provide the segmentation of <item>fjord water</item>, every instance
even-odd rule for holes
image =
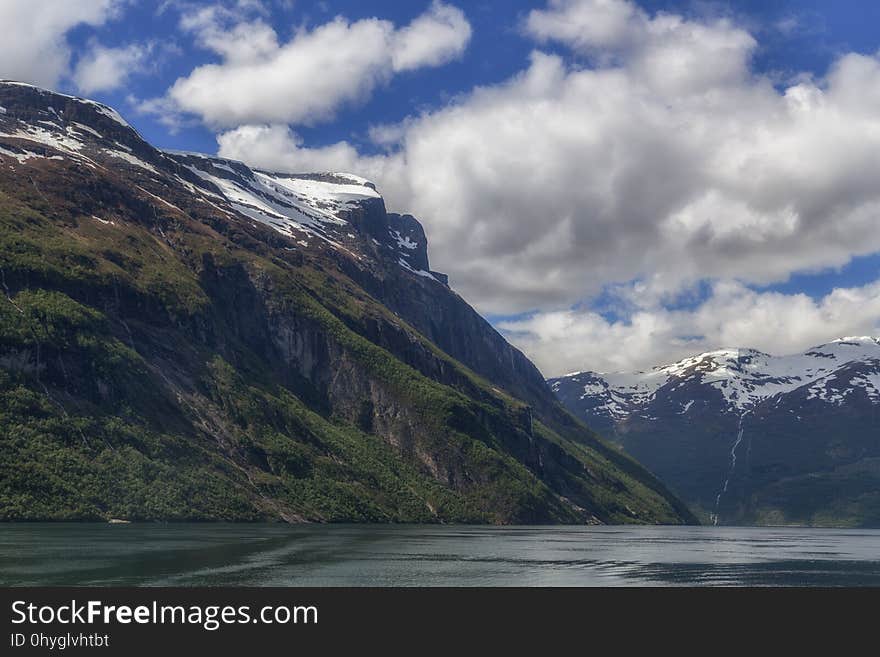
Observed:
[[[880,586],[880,530],[712,527],[551,527],[251,525],[233,524],[118,524],[0,524],[0,585],[331,586],[630,586],[634,585],[845,586]]]

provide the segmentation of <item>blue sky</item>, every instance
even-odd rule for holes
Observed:
[[[534,45],[520,30],[522,20],[529,10],[543,6],[543,2],[524,0],[475,1],[465,7],[475,35],[463,57],[442,68],[415,72],[395,78],[368,102],[345,110],[331,123],[301,130],[310,144],[323,145],[346,139],[371,147],[365,133],[371,125],[398,121],[421,109],[444,104],[453,95],[469,91],[472,87],[502,81],[523,68]],[[866,0],[741,0],[725,2],[690,0],[644,0],[638,4],[651,11],[663,11],[702,16],[732,16],[766,34],[755,60],[756,69],[771,72],[810,71],[821,76],[838,54],[849,51],[872,53],[880,48],[880,35],[875,28],[880,22],[880,4]],[[125,88],[94,93],[94,98],[125,111],[139,131],[151,142],[163,147],[212,152],[216,150],[215,132],[196,124],[174,135],[152,117],[133,115],[127,99],[131,94],[144,99],[161,95],[174,81],[201,64],[217,61],[217,57],[178,33],[179,11],[171,4],[147,1],[130,4],[117,18],[100,27],[80,25],[67,34],[75,52],[85,51],[90,39],[99,38],[104,45],[118,47],[152,38],[178,46],[181,53],[164,57],[156,70],[132,76]],[[290,35],[298,26],[320,24],[339,14],[353,20],[378,17],[403,25],[422,13],[429,2],[310,0],[264,3],[271,12],[271,23],[280,35]],[[771,27],[783,21],[794,21],[790,34],[781,33]],[[63,91],[77,93],[76,84],[68,80],[60,85]]]
[[[537,3],[503,0],[495,2],[474,2],[466,13],[476,35],[463,57],[443,67],[397,76],[368,102],[345,109],[330,123],[300,129],[309,144],[318,146],[346,139],[371,147],[365,135],[371,125],[401,121],[412,113],[447,102],[450,96],[468,91],[475,86],[501,81],[521,70],[527,62],[531,44],[519,34],[518,24],[522,16]],[[162,3],[142,2],[130,7],[115,20],[101,27],[81,26],[70,32],[69,39],[75,50],[82,51],[96,34],[105,45],[117,47],[152,37],[172,42],[182,50],[179,54],[165,58],[158,70],[132,76],[126,88],[95,93],[96,99],[119,108],[127,108],[129,95],[145,98],[159,96],[177,79],[199,65],[218,60],[216,56],[199,47],[189,38],[177,39],[180,13],[172,6],[162,10]],[[271,12],[271,23],[280,35],[290,36],[298,27],[320,25],[340,14],[351,21],[375,17],[389,20],[399,25],[407,23],[424,11],[430,2],[402,2],[388,0],[319,2],[298,0],[289,7],[283,2],[268,2],[264,4]],[[160,146],[211,152],[217,148],[214,132],[196,124],[174,134],[152,117],[134,115],[132,122],[147,139]],[[72,93],[77,93],[76,85],[70,80],[61,87]]]
[[[0,44],[0,74],[91,97],[116,107],[151,142],[161,147],[223,154],[271,169],[349,168],[378,182],[391,209],[414,212],[426,225],[434,267],[449,271],[455,286],[549,374],[578,369],[626,369],[674,359],[700,347],[751,346],[784,354],[850,332],[880,333],[880,197],[880,184],[870,174],[880,147],[880,64],[880,3],[855,0],[497,0],[492,2],[248,0],[140,2],[85,0],[75,7],[55,0],[6,0],[0,19],[34,23],[36,31]]]

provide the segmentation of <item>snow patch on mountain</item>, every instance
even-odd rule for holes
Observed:
[[[840,405],[857,389],[862,389],[869,399],[880,402],[880,339],[866,336],[841,338],[794,355],[774,356],[752,349],[723,349],[702,353],[646,372],[612,373],[576,372],[550,381],[551,388],[558,393],[564,384],[582,386],[581,399],[590,403],[590,412],[618,420],[640,411],[661,394],[683,394],[680,414],[686,414],[695,401],[686,397],[692,385],[710,387],[720,392],[729,411],[744,412],[769,399],[803,389],[808,400],[813,399]]]
[[[4,157],[10,157],[16,159],[19,163],[23,163],[30,159],[36,158],[40,159],[61,160],[65,158],[58,156],[47,156],[24,149],[18,152],[12,151],[0,146],[0,158]]]
[[[398,261],[400,266],[414,274],[426,278],[439,282],[436,278],[431,272],[419,269],[414,268],[401,257]]]
[[[140,159],[126,152],[109,149],[104,149],[104,153],[112,157],[122,159],[129,163],[144,169],[158,175],[160,174],[156,168]]]
[[[343,214],[365,199],[380,198],[375,189],[358,184],[352,184],[352,178],[332,178],[328,180],[285,174],[275,174],[263,171],[252,171],[240,164],[206,157],[188,155],[190,164],[184,165],[193,173],[220,191],[223,197],[239,213],[266,225],[287,236],[300,237],[303,232],[311,233],[337,246],[338,242],[326,230],[332,226],[345,227],[349,225]]]
[[[60,151],[76,156],[80,155],[79,151],[83,149],[83,141],[70,136],[66,132],[58,131],[50,131],[43,127],[30,125],[10,133],[0,132],[0,137],[26,140],[43,144]]]
[[[81,123],[77,122],[71,122],[71,129],[78,131],[88,133],[100,139],[104,138],[102,134],[90,127]]]
[[[375,189],[359,183],[352,184],[352,177],[348,176],[342,177],[334,174],[327,180],[257,171],[255,175],[271,193],[279,194],[293,204],[305,206],[310,214],[314,215],[321,221],[339,224],[347,223],[339,215],[343,212],[349,210],[358,203],[366,199],[376,199],[381,198]]]

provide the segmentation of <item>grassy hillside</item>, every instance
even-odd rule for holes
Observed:
[[[452,358],[348,276],[337,255],[327,250],[296,250],[269,229],[232,218],[170,187],[141,189],[121,174],[52,162],[28,184],[12,171],[0,172],[0,464],[0,519],[252,520],[393,522],[679,522],[691,520],[689,513],[648,474],[557,409],[544,416]],[[159,204],[151,194],[171,200]],[[425,285],[412,275],[410,285]]]

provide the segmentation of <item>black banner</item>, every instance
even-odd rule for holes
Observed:
[[[0,590],[4,633],[0,655],[67,653],[109,655],[246,654],[334,654],[336,649],[386,650],[393,653],[418,653],[427,648],[460,651],[480,644],[498,649],[539,649],[539,653],[568,644],[596,647],[593,641],[612,639],[622,645],[673,646],[693,641],[708,630],[726,647],[761,636],[793,640],[837,636],[842,628],[850,639],[857,628],[872,630],[880,593],[876,590],[781,589],[374,589],[290,588],[8,588]]]

